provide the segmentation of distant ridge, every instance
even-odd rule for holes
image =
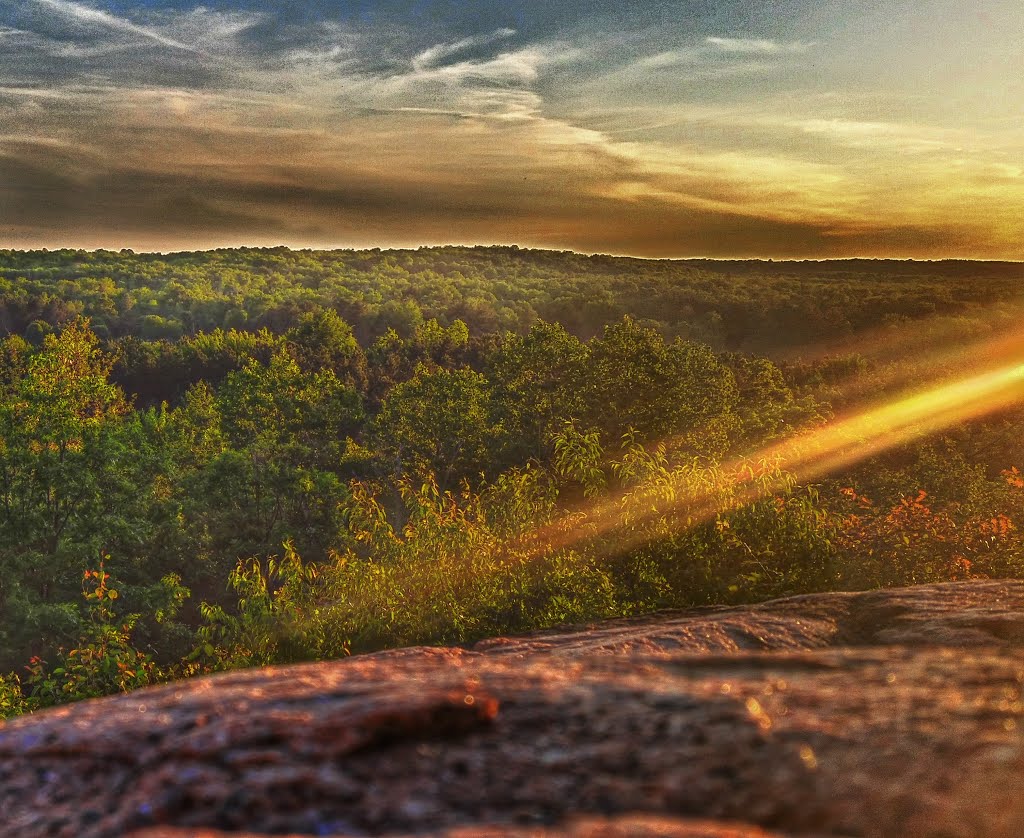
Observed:
[[[533,259],[577,258],[595,261],[693,266],[713,270],[747,270],[771,268],[794,272],[825,268],[831,270],[897,269],[908,273],[925,271],[930,275],[962,275],[967,268],[975,272],[979,267],[1024,276],[1024,260],[964,259],[960,258],[930,259],[887,257],[803,258],[651,257],[505,245],[466,245],[452,244],[397,248],[301,248],[286,246],[238,246],[188,250],[146,250],[95,248],[38,248],[34,249],[0,248],[0,260],[5,256],[62,255],[131,255],[138,258],[168,259],[209,254],[302,254],[315,255],[348,254],[358,255],[453,254],[518,256]]]

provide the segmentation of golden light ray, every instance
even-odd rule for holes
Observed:
[[[956,425],[1024,403],[1024,331],[1019,330],[960,351],[960,366],[969,372],[951,380],[948,375],[949,350],[938,351],[932,360],[919,359],[919,371],[933,366],[932,381],[886,401],[858,409],[819,428],[750,453],[724,465],[718,473],[735,487],[729,502],[744,505],[780,491],[788,478],[804,482],[827,476],[883,452]],[[535,534],[546,551],[562,548],[623,528],[625,499],[642,496],[644,492],[661,502],[651,502],[649,510],[631,518],[629,528],[635,535],[623,532],[616,543],[620,550],[637,546],[646,538],[640,526],[671,513],[690,527],[713,519],[722,508],[720,498],[711,491],[704,495],[685,492],[676,500],[671,488],[651,485],[597,500],[576,511],[570,524],[565,519]],[[766,480],[766,475],[781,472],[784,476]]]
[[[817,362],[858,357],[872,366],[871,376],[853,375],[839,385],[836,394],[842,404],[855,405],[888,392],[896,398],[924,382],[936,382],[944,376],[962,375],[966,358],[979,366],[986,357],[1012,359],[1018,353],[1024,354],[1024,297],[991,304],[962,314],[939,314],[915,322],[888,324],[856,334],[856,336],[788,350],[785,356],[791,362]]]
[[[942,430],[961,422],[981,417],[1024,401],[1024,357],[1001,367],[985,371],[908,396],[830,424],[804,438],[800,438],[768,450],[761,455],[768,459],[776,459],[803,480],[814,479],[930,433]]]

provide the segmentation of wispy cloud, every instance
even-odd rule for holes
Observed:
[[[854,148],[891,149],[905,154],[950,153],[966,154],[977,142],[978,138],[970,132],[930,126],[879,121],[864,121],[835,118],[828,119],[813,118],[793,121],[787,124],[803,132],[827,138],[837,143]]]
[[[516,36],[516,30],[509,28],[501,28],[487,34],[468,37],[452,43],[445,43],[437,44],[422,51],[413,57],[412,62],[413,67],[417,69],[424,69],[433,67],[443,60],[475,48],[483,47]]]
[[[770,55],[774,54],[807,52],[811,45],[803,42],[782,43],[769,39],[737,38],[710,36],[705,39],[705,43],[723,52],[737,54]]]
[[[642,71],[674,71],[685,70],[694,77],[712,77],[723,78],[758,73],[776,68],[784,57],[807,52],[814,44],[799,42],[783,43],[768,39],[730,38],[714,36],[708,36],[700,41],[652,54],[639,56],[625,66],[614,69],[612,75]]]
[[[541,66],[549,59],[550,54],[542,48],[525,48],[519,50],[501,53],[493,57],[481,60],[468,60],[434,67],[430,66],[417,68],[411,73],[396,77],[408,81],[436,80],[440,79],[458,83],[468,80],[474,80],[485,83],[504,84],[514,83],[527,84],[536,80]]]
[[[445,113],[463,118],[517,120],[533,118],[543,110],[544,101],[535,88],[545,70],[571,59],[572,51],[560,43],[529,46],[484,57],[437,64],[415,61],[410,69],[398,72],[374,71],[354,74],[347,83],[348,91],[362,95],[364,104],[371,101],[376,109],[406,112]],[[481,44],[492,40],[489,35],[474,40]]]
[[[192,47],[171,38],[167,37],[152,29],[137,24],[99,9],[70,0],[27,0],[71,20],[82,24],[101,27],[109,30],[144,39],[172,49],[187,51],[193,51]]]

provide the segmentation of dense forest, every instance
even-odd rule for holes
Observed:
[[[698,341],[715,349],[769,354],[854,334],[880,324],[941,315],[959,316],[975,307],[1015,301],[1021,293],[1024,263],[871,261],[787,262],[643,260],[513,248],[449,247],[401,251],[292,251],[285,249],[244,249],[162,255],[103,251],[0,252],[0,330],[29,338],[84,314],[99,337],[171,341],[216,329],[285,332],[304,312],[319,307],[333,309],[350,325],[357,340],[365,347],[392,328],[405,339],[427,319],[446,325],[460,319],[474,336],[525,330],[538,319],[559,323],[582,340],[599,335],[605,326],[628,315],[670,337]]]
[[[961,347],[997,342],[1019,348],[1024,265],[999,263],[653,261],[505,248],[449,248],[389,252],[244,249],[170,255],[73,251],[0,253],[0,716],[218,669],[336,656],[413,643],[465,643],[486,636],[672,607],[745,602],[794,593],[1024,574],[1024,410],[1013,404],[941,427],[910,432],[856,460],[808,478],[778,454],[780,441],[805,439],[858,407],[964,372]]]

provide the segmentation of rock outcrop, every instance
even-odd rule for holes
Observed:
[[[601,838],[764,838],[775,836],[1024,836],[1024,582],[967,582],[890,591],[802,596],[756,606],[672,613],[480,643],[472,649],[408,649],[334,662],[231,673],[53,710],[0,725],[0,836],[167,837],[249,835],[404,835]]]

